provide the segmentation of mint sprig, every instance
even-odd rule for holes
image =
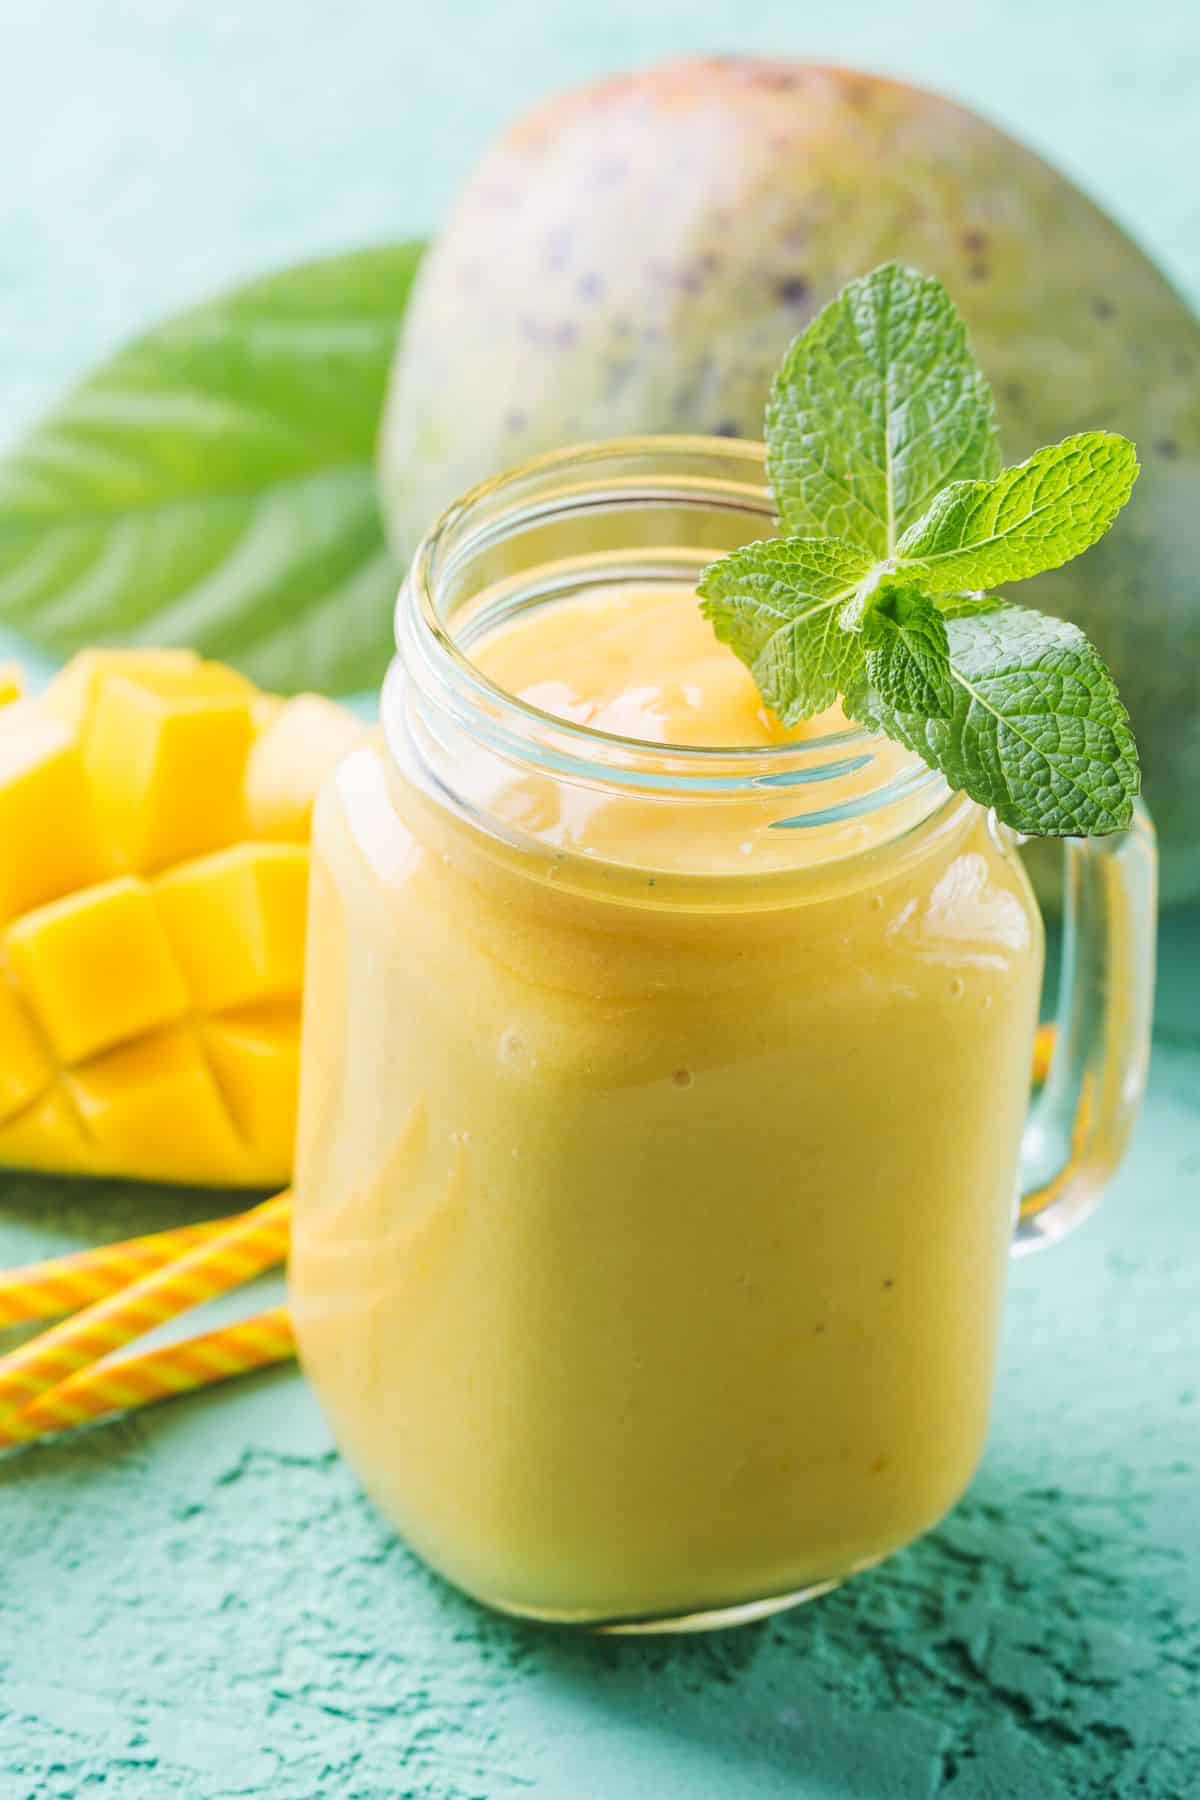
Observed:
[[[766,410],[768,472],[781,522],[790,535],[837,535],[864,547],[874,559],[892,554],[901,533],[923,515],[932,500],[950,481],[994,476],[1002,468],[994,404],[989,385],[974,361],[963,324],[939,281],[890,263],[845,288],[793,343],[774,381]]]
[[[1087,432],[1036,452],[1030,459],[990,480],[954,482],[939,493],[924,516],[906,531],[898,543],[896,563],[931,594],[941,595],[966,587],[984,588],[1003,582],[1024,579],[1060,566],[1090,548],[1109,528],[1130,494],[1138,472],[1136,453],[1129,440],[1105,432]]]
[[[871,567],[868,553],[839,538],[797,538],[758,542],[737,550],[705,572],[700,591],[707,596],[706,611],[716,633],[749,667],[765,701],[787,725],[832,706],[856,675],[863,653],[856,637],[841,627],[841,614]]]
[[[931,719],[950,718],[955,705],[947,624],[933,601],[914,587],[895,587],[867,612],[863,627],[865,694],[877,696],[879,703],[905,717],[911,714]]]
[[[1030,835],[1103,835],[1128,827],[1140,782],[1136,746],[1111,676],[1094,648],[1074,626],[1010,604],[988,589],[1060,566],[1090,547],[1111,525],[1138,477],[1136,453],[1127,440],[1102,431],[1078,434],[1002,471],[991,395],[947,292],[933,279],[891,263],[850,284],[792,346],[774,383],[766,415],[769,477],[786,537],[745,546],[706,569],[699,584],[702,606],[716,633],[750,668],[765,700],[788,726],[824,710],[840,696],[849,716],[896,739],[1014,829]]]
[[[951,704],[947,713],[936,712],[894,681],[887,687],[873,680],[868,654],[866,679],[845,701],[851,717],[899,741],[945,775],[951,786],[992,807],[1000,819],[1031,835],[1101,836],[1126,828],[1138,786],[1137,757],[1126,714],[1107,668],[1077,626],[1018,606],[1003,607],[984,616],[957,618],[946,623]]]

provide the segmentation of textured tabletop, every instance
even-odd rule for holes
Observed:
[[[1039,1800],[1043,1796],[1200,1796],[1200,915],[1166,922],[1150,1099],[1131,1154],[1101,1213],[1062,1248],[1014,1267],[992,1444],[967,1498],[935,1534],[813,1607],[743,1631],[693,1640],[595,1641],[513,1625],[486,1615],[426,1573],[375,1517],[335,1454],[309,1393],[290,1369],[0,1461],[0,1800],[30,1796],[353,1796],[565,1800],[768,1800]],[[91,358],[155,315],[229,280],[309,253],[430,227],[493,128],[542,89],[679,48],[778,48],[885,69],[943,86],[1031,139],[1116,211],[1194,298],[1200,298],[1200,232],[1193,175],[1200,151],[1200,14],[1175,4],[864,0],[853,9],[715,0],[443,0],[437,7],[309,0],[63,0],[9,9],[0,64],[0,430],[15,429]],[[211,1198],[0,1180],[0,1264],[214,1210]]]

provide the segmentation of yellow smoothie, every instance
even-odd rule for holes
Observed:
[[[1042,963],[1041,923],[1020,860],[974,805],[955,797],[865,805],[880,780],[902,777],[911,760],[890,744],[826,787],[850,816],[825,830],[788,825],[813,799],[773,788],[687,803],[483,757],[470,818],[400,773],[381,742],[354,751],[321,796],[315,827],[292,1291],[302,1357],[344,1451],[385,1513],[433,1566],[489,1603],[548,1616],[598,1620],[680,1616],[788,1595],[863,1567],[923,1531],[955,1500],[974,1469],[986,1431]],[[819,737],[845,727],[838,714],[785,734],[735,657],[717,642],[683,583],[597,588],[505,623],[473,642],[470,656],[501,687],[554,718],[650,744],[744,748]]]

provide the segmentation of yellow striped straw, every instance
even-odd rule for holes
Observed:
[[[189,1392],[286,1360],[296,1353],[288,1308],[281,1306],[211,1332],[142,1353],[110,1358],[80,1371],[41,1396],[19,1416],[6,1436],[0,1433],[0,1449]]]
[[[0,1272],[0,1329],[61,1317],[111,1295],[228,1228],[236,1220],[223,1218],[136,1237],[119,1243],[84,1250]]]
[[[292,1197],[287,1192],[252,1209],[182,1255],[0,1358],[0,1431],[11,1431],[15,1416],[47,1390],[185,1310],[217,1296],[259,1274],[282,1260],[287,1252]]]

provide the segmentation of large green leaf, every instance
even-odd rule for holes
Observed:
[[[0,462],[0,620],[57,655],[103,641],[189,644],[232,662],[269,688],[347,691],[376,682],[388,656],[398,570],[385,546],[375,491],[374,448],[391,354],[423,245],[408,242],[327,258],[269,276],[178,316],[132,343],[82,382]]]

